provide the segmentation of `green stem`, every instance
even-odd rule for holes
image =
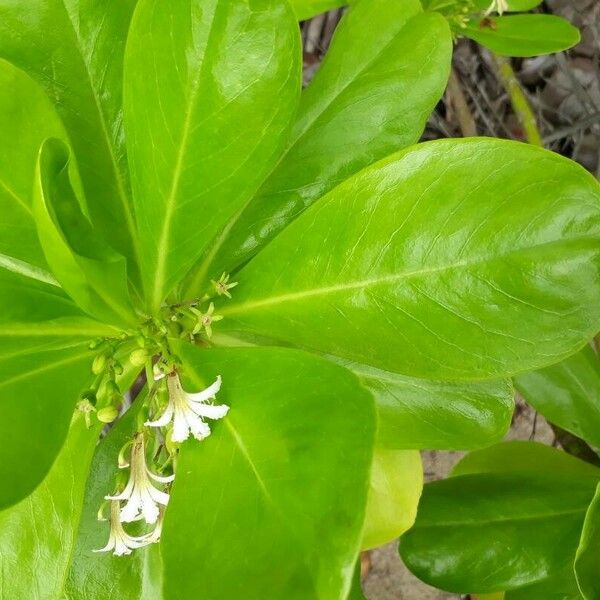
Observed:
[[[517,115],[524,131],[527,142],[534,145],[543,146],[542,138],[539,131],[535,115],[510,63],[509,59],[494,54],[494,59],[498,68],[498,72],[502,83],[508,93],[513,109]]]

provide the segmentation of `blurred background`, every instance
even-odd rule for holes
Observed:
[[[562,16],[581,30],[582,42],[567,52],[542,57],[510,60],[513,71],[534,113],[544,146],[577,161],[600,179],[600,0],[545,0],[537,11]],[[445,95],[432,115],[423,136],[423,140],[449,137],[486,136],[523,140],[527,137],[520,120],[513,110],[497,62],[491,53],[483,47],[467,39],[457,39],[455,47],[451,77]],[[458,599],[457,595],[443,593],[420,582],[405,569],[401,563],[396,542],[363,555],[363,590],[368,600],[435,600]],[[585,452],[569,434],[551,426],[529,406],[517,398],[517,405],[508,439],[525,439],[565,448],[575,454]],[[301,24],[304,47],[304,83],[310,81],[328,47],[336,27],[345,9],[336,9]],[[463,453],[457,452],[424,452],[423,456],[426,481],[444,478]]]

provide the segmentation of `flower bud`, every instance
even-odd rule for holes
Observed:
[[[141,348],[135,350],[130,354],[129,359],[130,363],[135,366],[139,367],[144,366],[150,357],[148,350]]]
[[[104,423],[111,423],[116,420],[119,415],[119,410],[113,406],[109,406],[98,410],[97,415],[98,420]]]
[[[104,372],[108,362],[106,354],[98,354],[94,359],[92,366],[92,370],[93,374],[98,375]]]

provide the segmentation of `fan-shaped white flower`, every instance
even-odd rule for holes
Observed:
[[[147,523],[155,523],[159,516],[159,504],[164,506],[168,505],[169,497],[167,493],[156,488],[153,484],[152,480],[159,483],[168,483],[174,480],[174,475],[163,477],[151,472],[146,463],[143,433],[137,433],[133,442],[131,451],[130,476],[127,485],[121,493],[105,497],[110,500],[126,501],[125,505],[121,510],[119,519],[123,522],[135,521],[142,516]]]
[[[109,540],[106,546],[93,552],[108,552],[112,551],[115,556],[129,555],[133,550],[144,546],[155,541],[151,536],[155,532],[142,536],[131,536],[123,528],[120,517],[120,503],[114,499],[111,503],[111,510]]]
[[[490,15],[491,13],[496,12],[501,15],[509,9],[508,0],[493,0],[485,13],[486,15]]]
[[[172,373],[167,378],[169,397],[169,402],[162,415],[156,421],[149,421],[144,424],[150,427],[164,427],[173,421],[172,441],[177,442],[182,442],[189,438],[190,431],[196,439],[201,440],[210,435],[210,427],[203,419],[221,419],[226,415],[229,409],[228,405],[217,405],[209,403],[209,400],[214,400],[221,387],[221,376],[217,377],[214,383],[199,393],[189,393],[184,391],[177,373]]]

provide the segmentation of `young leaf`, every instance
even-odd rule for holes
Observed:
[[[291,0],[290,4],[291,4],[298,19],[301,21],[309,19],[316,15],[350,3],[349,0]]]
[[[4,482],[0,491],[0,508],[10,506],[31,493],[48,472],[66,437],[75,404],[89,382],[92,356],[88,348],[88,342],[70,340],[62,349],[56,348],[51,350],[35,348],[31,350],[22,347],[19,338],[2,337],[3,352],[0,359],[0,437],[2,441],[0,455],[0,479]]]
[[[187,345],[178,349],[191,378],[188,386],[199,388],[221,374],[223,383],[219,399],[231,407],[227,417],[214,425],[211,437],[202,443],[190,440],[183,446],[164,528],[161,547],[165,568],[165,598],[219,597],[224,598],[264,598],[267,589],[269,597],[296,600],[311,598],[346,598],[361,541],[374,434],[374,414],[371,398],[348,371],[323,359],[293,350],[267,348],[202,350]]]
[[[40,87],[23,72],[4,60],[0,60],[0,130],[2,134],[0,141],[0,209],[2,216],[0,224],[0,254],[9,259],[24,262],[34,268],[47,268],[45,258],[41,249],[32,215],[32,185],[40,146],[47,137],[55,137],[66,139],[66,133],[52,105]]]
[[[418,0],[367,0],[354,5],[338,26],[330,48],[314,79],[302,95],[299,113],[284,155],[257,195],[233,223],[230,234],[225,230],[216,245],[223,244],[211,267],[208,256],[188,287],[192,296],[203,292],[202,283],[208,269],[213,276],[230,270],[252,256],[308,207],[339,183],[371,163],[418,141],[428,118],[446,88],[452,51],[451,35],[446,20],[438,14],[423,15]]]
[[[86,312],[110,323],[130,325],[138,322],[128,291],[126,260],[107,245],[81,211],[80,204],[72,187],[69,148],[58,139],[49,139],[42,145],[36,177],[33,208],[39,237],[47,260],[56,276],[69,294]]]
[[[557,364],[538,371],[521,374],[515,378],[515,386],[525,399],[551,422],[585,440],[593,446],[600,447],[600,359],[589,345],[581,351]]]
[[[401,540],[401,555],[411,570],[426,582],[446,590],[468,592],[490,592],[514,589],[562,575],[565,565],[573,561],[585,512],[600,478],[600,469],[567,455],[559,450],[530,442],[510,442],[468,454],[455,468],[450,479],[426,485],[415,525]]]
[[[89,430],[86,426],[84,416],[80,413],[75,416],[65,443],[48,475],[32,494],[15,506],[0,512],[0,558],[2,582],[2,598],[35,598],[44,599],[63,598],[65,577],[73,552],[82,510],[83,494],[90,464],[101,428],[99,422]]]
[[[532,15],[518,15],[472,19],[466,28],[461,30],[461,34],[502,55],[517,57],[528,57],[559,52],[572,47],[580,41],[580,34],[578,30],[563,18],[552,15],[536,14]]]
[[[585,600],[597,600],[600,596],[600,582],[598,578],[598,558],[600,555],[600,484],[597,489],[594,497],[589,507],[586,515],[580,542],[576,555],[575,564],[575,572],[579,588]]]
[[[373,395],[378,414],[377,447],[392,449],[431,449],[464,450],[477,448],[501,441],[510,426],[514,407],[513,390],[509,380],[500,380],[481,382],[440,382],[412,378],[344,360],[343,365],[356,374]]]
[[[423,470],[419,452],[414,450],[390,450],[376,449],[374,453],[362,544],[363,549],[375,548],[387,543],[400,536],[412,526],[416,518],[417,508],[423,487]]]
[[[239,282],[233,302],[222,308],[222,330],[248,336],[263,336],[286,343],[339,356],[405,375],[442,380],[496,378],[554,363],[578,350],[600,327],[600,185],[584,169],[566,159],[530,145],[494,140],[441,140],[420,145],[393,156],[357,174],[304,213],[236,276]]]
[[[122,120],[122,72],[123,50],[131,15],[137,0],[69,0],[30,0],[26,1],[0,0],[0,55],[25,71],[39,83],[54,102],[67,130],[76,155],[92,220],[114,247],[129,258],[135,258],[135,226],[130,198]],[[32,122],[26,135],[32,135],[36,125]]]
[[[300,90],[301,56],[298,24],[290,7],[278,0],[257,0],[250,3],[219,0],[187,0],[174,4],[156,0],[139,0],[127,45],[125,65],[125,118],[133,190],[141,242],[144,284],[149,307],[156,312],[164,299],[232,216],[255,192],[276,161],[297,105]]]

